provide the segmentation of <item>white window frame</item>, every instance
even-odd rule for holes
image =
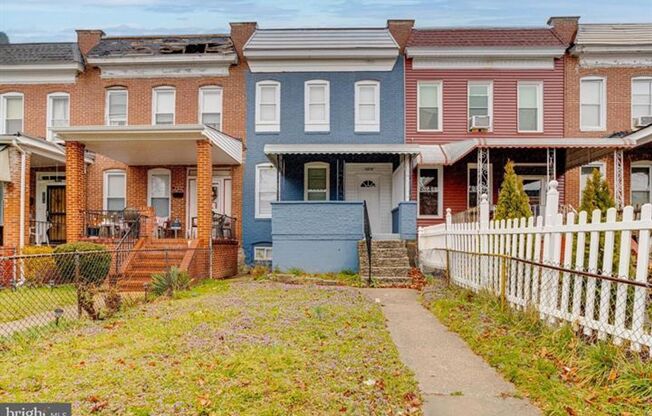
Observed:
[[[467,103],[466,107],[467,113],[467,127],[468,125],[468,121],[470,118],[470,94],[471,86],[487,86],[488,98],[488,115],[490,118],[490,126],[488,131],[493,131],[494,118],[493,115],[493,80],[468,80],[467,83]]]
[[[24,132],[25,114],[25,103],[24,94],[19,92],[9,92],[0,94],[0,134],[13,134],[13,132],[11,133],[6,132],[6,101],[8,98],[19,97],[21,98],[22,108],[22,112],[21,127],[20,132]]]
[[[443,208],[444,184],[444,170],[443,165],[419,165],[417,172],[417,187],[416,191],[417,195],[417,218],[426,219],[440,219],[444,217]],[[419,187],[420,171],[423,169],[437,169],[438,173],[438,181],[440,189],[438,193],[438,209],[439,215],[420,215],[420,194]]]
[[[260,188],[260,171],[264,169],[272,169],[276,175],[278,174],[275,167],[270,163],[261,163],[256,165],[255,176],[255,219],[267,219],[271,218],[271,213],[269,214],[260,213],[260,203],[259,195],[261,191]],[[276,184],[276,200],[278,200],[278,181]]]
[[[124,122],[124,126],[128,125],[129,111],[129,94],[127,88],[119,87],[114,87],[106,89],[105,102],[105,125],[111,126],[110,109],[110,95],[118,93],[124,93],[126,97],[126,103],[125,101],[126,108]],[[115,121],[123,121],[119,119],[115,119]],[[115,125],[120,125],[118,124],[112,124]],[[154,106],[153,109],[154,112]]]
[[[198,91],[198,110],[198,123],[203,125],[203,116],[204,112],[203,105],[203,96],[205,92],[219,92],[219,119],[220,131],[223,130],[223,88],[219,86],[215,85],[201,86]]]
[[[330,201],[330,164],[326,162],[310,162],[304,164],[304,201],[308,201],[308,194],[311,192],[320,193],[326,191],[326,198],[324,201]],[[326,169],[326,190],[309,190],[308,187],[309,182],[308,179],[308,170],[312,168],[313,169]],[[316,202],[324,202],[322,201],[313,201]]]
[[[468,188],[472,185],[470,181],[470,174],[471,170],[477,170],[477,163],[467,163],[467,186],[466,190],[467,194],[467,208],[471,210],[469,195],[470,193]],[[492,205],[493,195],[493,165],[491,162],[489,165],[489,170],[488,197],[488,201],[490,205]],[[477,183],[475,185],[477,188]]]
[[[580,131],[602,131],[606,130],[606,124],[607,110],[606,106],[607,98],[607,78],[591,76],[592,77],[584,77],[580,78],[579,104],[580,118]],[[584,82],[601,81],[600,100],[600,122],[599,126],[585,126],[583,122],[582,101],[582,97],[583,84]]]
[[[633,168],[648,168],[648,176],[651,183],[652,181],[652,160],[639,160],[631,162],[630,171],[630,205],[633,205],[633,192],[634,192],[631,179],[632,173]],[[652,202],[652,188],[648,182],[648,197],[649,201],[647,202]]]
[[[418,81],[417,84],[417,124],[417,132],[443,132],[443,82],[439,80],[435,81]],[[438,129],[424,129],[420,128],[420,106],[421,86],[436,86],[438,89]]]
[[[518,81],[517,86],[517,129],[519,133],[544,133],[544,101],[543,97],[544,89],[543,81]],[[520,124],[521,95],[521,86],[532,86],[536,87],[537,113],[537,128],[534,130],[529,130],[521,129]]]
[[[110,169],[104,171],[103,178],[103,210],[108,210],[108,202],[109,196],[108,192],[109,176],[122,176],[124,181],[124,188],[125,192],[123,197],[125,202],[125,209],[127,206],[127,175],[125,170],[121,169]],[[116,199],[121,197],[111,196],[111,198]]]
[[[380,82],[373,80],[362,80],[355,83],[354,104],[354,119],[355,123],[354,130],[356,132],[380,132]],[[361,121],[359,109],[360,88],[365,86],[373,86],[375,89],[374,93],[375,115],[375,121]]]
[[[582,196],[586,183],[583,178],[582,173],[582,168],[589,167],[597,168],[600,172],[603,179],[606,179],[606,162],[602,161],[592,162],[587,164],[581,165],[579,171],[579,199],[581,203]]]
[[[271,80],[265,80],[256,82],[255,109],[255,132],[280,132],[280,126],[281,86],[280,82]],[[275,87],[275,120],[271,121],[262,121],[260,108],[261,102],[261,89],[264,87]]]
[[[254,261],[257,262],[268,262],[272,261],[273,253],[273,247],[271,246],[255,246],[254,249]],[[263,252],[262,259],[259,253]]]
[[[307,132],[330,132],[330,83],[326,80],[309,80],[304,83],[304,130]],[[310,93],[312,87],[324,87],[324,112],[325,120],[317,121],[310,120]]]
[[[630,100],[631,104],[630,111],[632,122],[632,128],[634,128],[635,127],[634,122],[634,83],[637,81],[641,81],[652,82],[652,76],[640,76],[638,77],[633,77],[631,81],[630,96]],[[647,115],[652,116],[652,113]],[[652,94],[651,96],[651,101],[652,99]]]
[[[151,207],[152,205],[151,201],[152,201],[151,177],[154,175],[162,175],[166,174],[169,178],[169,186],[167,198],[168,198],[168,207],[169,219],[172,215],[171,204],[172,198],[171,194],[172,182],[171,174],[171,170],[166,168],[154,168],[148,170],[147,187],[147,196],[148,206]]]
[[[54,136],[52,132],[53,124],[52,126],[53,104],[53,100],[56,98],[67,98],[67,105],[68,123],[65,127],[70,126],[70,94],[66,92],[55,92],[47,94],[46,129],[46,139],[49,141],[55,141]],[[63,142],[60,140],[56,140],[58,142]]]
[[[156,121],[157,109],[157,97],[160,92],[172,92],[173,100],[172,125],[176,124],[176,88],[171,86],[159,86],[161,87],[156,87],[152,89],[152,125],[157,125]]]

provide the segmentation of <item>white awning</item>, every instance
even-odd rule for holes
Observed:
[[[36,138],[20,134],[14,135],[4,135],[0,136],[0,144],[13,145],[20,146],[21,149],[29,153],[31,157],[30,164],[31,167],[45,167],[65,164],[65,151],[64,147],[56,143],[40,138]],[[85,162],[91,163],[92,159],[87,158]]]
[[[415,156],[419,155],[421,150],[419,145],[396,144],[267,144],[264,148],[264,152],[272,163],[276,164],[278,160],[278,156],[287,155],[370,155],[376,154],[395,155],[408,155]]]
[[[139,125],[137,126],[92,126],[64,127],[54,130],[59,138],[67,142],[79,142],[84,144],[87,149],[133,166],[164,165],[196,165],[197,159],[195,141],[208,139],[212,146],[212,164],[237,165],[242,164],[242,142],[237,139],[210,127],[203,125]]]

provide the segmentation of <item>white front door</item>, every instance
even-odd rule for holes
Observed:
[[[232,178],[229,176],[220,175],[221,172],[215,172],[212,181],[212,210],[217,213],[231,216]],[[187,232],[190,237],[194,239],[193,221],[196,227],[197,208],[197,181],[195,176],[189,176],[187,187],[188,191],[187,200],[187,216],[186,220],[187,228]]]
[[[347,163],[345,169],[345,200],[352,201],[366,201],[371,226],[372,234],[384,234],[391,233],[391,211],[392,189],[392,163]]]

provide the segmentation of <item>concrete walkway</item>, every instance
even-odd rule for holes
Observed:
[[[369,298],[380,300],[390,333],[399,350],[400,358],[415,374],[425,400],[424,407],[425,414],[438,416],[457,415],[491,416],[498,415],[517,415],[521,416],[540,415],[540,411],[526,400],[512,397],[515,392],[514,386],[506,381],[481,358],[473,353],[464,341],[455,334],[447,330],[436,318],[419,303],[417,291],[405,289],[362,289]]]

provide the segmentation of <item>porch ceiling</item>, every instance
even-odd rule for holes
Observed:
[[[377,154],[396,155],[410,155],[415,156],[420,154],[420,146],[416,145],[398,144],[269,144],[264,146],[264,152],[270,161],[276,165],[278,161],[278,156],[289,155],[360,155],[364,154],[369,155]]]
[[[42,167],[53,166],[65,164],[65,151],[63,147],[53,142],[47,141],[44,139],[36,138],[20,134],[14,135],[4,135],[0,136],[0,144],[4,144],[12,146],[17,146],[31,155],[30,166],[35,168]]]
[[[242,163],[242,142],[217,130],[204,125],[153,125],[151,126],[97,126],[63,127],[55,131],[59,138],[67,142],[79,142],[84,144],[87,149],[127,164],[137,166],[160,165],[196,165],[197,157],[195,142],[199,140],[209,140],[212,146],[212,160],[213,164],[232,165],[238,165]]]

